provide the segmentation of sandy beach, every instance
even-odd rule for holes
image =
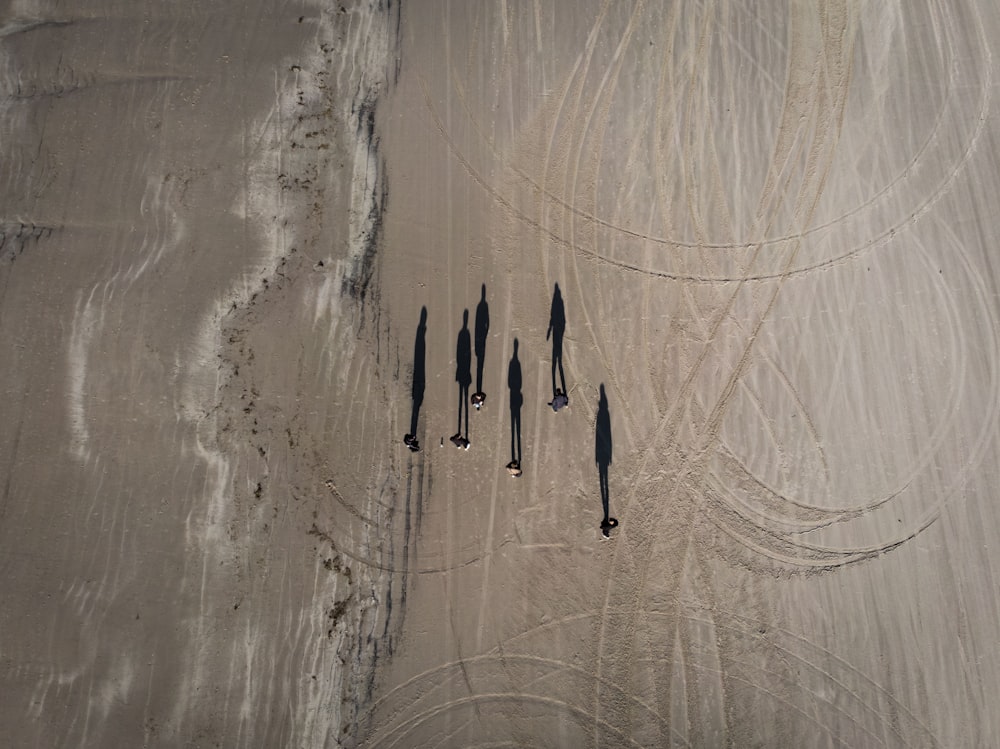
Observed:
[[[1000,287],[995,39],[1000,38],[1000,10],[984,0],[949,2],[488,3],[420,2],[162,4],[25,0],[0,6],[0,383],[0,727],[11,747],[988,747],[1000,744],[1000,719],[990,705],[1000,686]]]

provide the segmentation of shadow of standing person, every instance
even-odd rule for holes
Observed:
[[[477,362],[476,375],[476,391],[472,397],[473,405],[479,410],[485,401],[485,394],[483,390],[483,378],[486,344],[490,324],[488,304],[486,300],[486,287],[485,282],[482,286],[481,299],[476,307],[475,326],[475,336],[474,343]]]
[[[521,409],[523,404],[521,363],[518,358],[518,339],[514,338],[513,354],[508,367],[508,386],[510,394],[511,434],[511,461],[506,467],[509,473],[516,477],[521,475]]]
[[[471,368],[472,349],[470,332],[468,326],[469,313],[467,309],[463,313],[463,325],[458,335],[456,353],[456,380],[459,386],[458,395],[458,432],[450,439],[456,446],[467,450],[470,445],[469,436],[469,414],[468,409],[469,395],[468,391],[472,381]],[[463,433],[463,410],[465,415]]]
[[[414,346],[413,369],[411,391],[411,415],[409,432],[404,436],[404,442],[410,450],[417,452],[420,448],[416,435],[418,418],[424,395],[426,379],[425,370],[425,355],[426,347],[425,340],[427,313],[426,306],[422,306],[419,322],[417,328]]]
[[[564,305],[559,286],[556,282],[551,306],[550,317],[546,340],[552,339],[552,388],[553,396],[567,391],[562,359],[563,340],[566,323]],[[560,388],[557,388],[556,379],[556,371],[558,367]]]
[[[618,525],[618,520],[609,516],[609,469],[613,459],[613,449],[610,416],[604,383],[600,387],[600,392],[595,433],[595,461],[598,466],[603,514],[603,519],[600,527],[605,538],[609,537],[610,529]]]

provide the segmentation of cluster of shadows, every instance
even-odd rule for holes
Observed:
[[[469,402],[479,409],[486,399],[482,389],[487,340],[490,323],[485,283],[483,284],[481,298],[477,306],[475,319],[476,391],[470,398],[469,392],[472,382],[471,364],[473,348],[469,327],[469,310],[463,310],[463,323],[457,339],[455,379],[458,385],[457,433],[450,440],[459,448],[469,449]],[[613,456],[610,412],[603,382],[600,389],[595,432],[595,459],[599,476],[603,518],[600,526],[604,537],[608,537],[610,530],[618,525],[618,520],[610,516],[609,471]],[[560,288],[555,284],[546,339],[552,341],[552,384],[554,409],[568,404],[563,363],[563,342],[566,324],[565,309]],[[515,338],[513,342],[513,354],[508,364],[507,378],[511,429],[511,462],[505,467],[514,476],[521,476],[521,415],[524,399],[522,391],[522,370],[518,355],[519,341]],[[421,449],[416,436],[420,409],[423,402],[426,380],[425,364],[427,317],[427,308],[422,306],[414,346],[410,430],[404,437],[405,444],[415,453]]]

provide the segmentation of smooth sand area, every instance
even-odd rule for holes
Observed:
[[[14,746],[425,747],[988,747],[1000,744],[1000,441],[1000,164],[995,69],[1000,10],[991,2],[421,2],[162,4],[16,2],[0,12],[0,153],[3,157],[0,298],[0,725]],[[551,409],[555,388],[567,390],[569,408]]]

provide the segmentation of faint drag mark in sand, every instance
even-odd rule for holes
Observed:
[[[103,65],[99,72],[95,70],[83,71],[74,66],[80,62],[67,57],[60,56],[52,69],[43,70],[30,70],[4,71],[7,75],[0,75],[0,99],[10,102],[22,104],[52,97],[61,98],[100,87],[128,85],[133,87],[143,85],[194,81],[205,83],[207,79],[193,74],[177,73],[166,73],[153,70],[138,70],[127,67],[117,71]],[[13,20],[0,28],[0,39],[27,34],[40,30],[51,31],[50,37],[59,38],[56,29],[72,27],[85,27],[98,21],[97,17],[62,20],[34,18]]]
[[[555,720],[561,715],[571,715],[578,736],[588,736],[592,730],[591,717],[585,708],[559,696],[564,682],[571,680],[589,684],[596,678],[593,673],[577,665],[556,659],[528,654],[504,652],[502,647],[490,653],[445,663],[416,675],[389,691],[370,707],[370,717],[379,719],[378,726],[368,738],[369,746],[412,746],[424,735],[439,735],[445,726],[454,724],[466,708],[476,709],[480,732],[489,731],[494,736],[516,735],[509,725],[528,706],[536,706]],[[644,714],[684,746],[690,746],[654,707],[610,682],[607,686],[617,700],[625,701]],[[619,726],[601,722],[597,728],[597,739],[607,741],[613,737],[616,745],[643,746]],[[498,682],[517,685],[518,689],[504,692],[479,692],[476,684],[494,684]],[[498,715],[479,710],[482,706],[499,702],[504,707]],[[459,698],[450,697],[451,684],[460,685],[467,694]],[[594,614],[580,615],[580,619],[592,619]],[[491,721],[499,721],[490,730]],[[556,679],[560,684],[549,684]],[[566,689],[567,697],[573,690]]]
[[[67,358],[68,381],[67,396],[70,428],[73,439],[71,450],[74,457],[83,462],[88,462],[90,455],[90,435],[87,412],[87,375],[91,346],[100,321],[94,305],[94,295],[98,289],[95,285],[84,302],[83,291],[79,292],[70,331]]]
[[[581,737],[593,737],[603,746],[613,738],[615,745],[649,745],[612,720],[588,727],[588,709],[574,702],[572,695],[586,692],[578,687],[594,683],[600,678],[594,671],[569,660],[523,652],[535,643],[570,642],[581,625],[588,629],[599,624],[600,611],[576,613],[521,632],[485,654],[441,664],[417,674],[387,692],[370,707],[369,719],[378,719],[378,726],[368,738],[371,746],[409,746],[465,723],[463,718],[476,724],[478,734],[488,733],[494,740],[516,735],[515,722],[533,705],[553,720],[569,711]],[[754,691],[774,711],[790,710],[827,735],[836,738],[843,729],[836,724],[842,719],[878,746],[906,747],[918,735],[922,745],[938,746],[930,728],[888,689],[837,655],[796,634],[748,616],[715,606],[710,611],[680,612],[683,624],[721,631],[744,655],[730,654],[726,672],[692,657],[687,666],[700,679],[714,675]],[[673,688],[668,686],[641,694],[608,679],[601,683],[609,702],[628,704],[643,719],[636,722],[659,726],[660,736],[680,746],[696,746],[675,725],[678,721],[663,710]],[[831,685],[833,691],[812,694],[812,704],[804,705],[796,699],[804,683],[814,678]],[[655,669],[668,659],[669,642],[662,642],[636,663]],[[677,614],[647,609],[645,615],[652,620],[672,620]],[[896,716],[896,723],[883,726],[882,711],[886,703]],[[773,650],[767,662],[745,655]],[[494,684],[518,685],[515,691],[496,691]],[[484,708],[502,698],[502,706],[491,712]],[[787,668],[778,672],[766,663],[785,663]],[[632,612],[622,610],[607,613],[626,616]],[[654,631],[670,631],[659,625]]]
[[[477,712],[483,709],[483,705],[508,707],[512,710],[530,705],[546,709],[551,720],[559,720],[561,730],[565,732],[567,728],[561,719],[565,716],[573,719],[580,730],[591,717],[585,710],[560,700],[542,695],[528,695],[515,691],[482,693],[472,697],[455,699],[448,704],[429,709],[412,718],[395,731],[391,731],[384,739],[380,738],[370,745],[376,747],[412,746],[413,734],[425,737],[425,733],[416,734],[418,729],[429,731],[431,736],[440,734],[441,729],[435,724],[429,729],[424,729],[424,724],[431,721],[444,720],[444,726],[449,726],[453,722],[452,713],[462,708],[471,707]],[[599,732],[594,739],[605,746],[614,738],[614,745],[643,747],[622,730],[607,723],[599,722]],[[506,718],[491,730],[495,733],[501,732],[510,719]],[[489,724],[487,720],[480,718],[476,722]],[[502,743],[498,746],[513,745]]]
[[[13,35],[26,33],[40,28],[57,27],[64,27],[73,24],[75,20],[67,19],[45,19],[38,17],[34,18],[27,18],[13,19],[0,26],[0,39]]]

